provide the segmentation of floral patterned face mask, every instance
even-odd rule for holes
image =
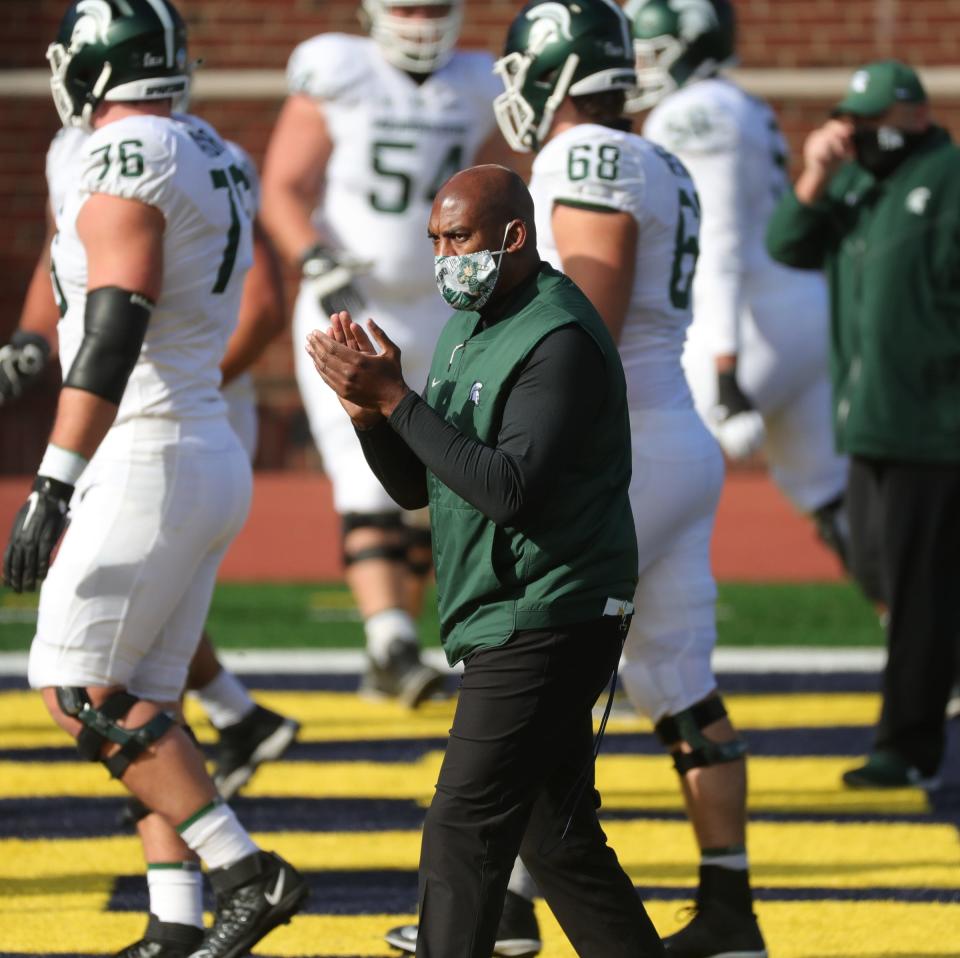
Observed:
[[[480,310],[487,303],[494,291],[499,277],[500,261],[505,251],[509,230],[515,221],[511,221],[506,228],[501,249],[496,252],[485,250],[457,256],[435,256],[435,275],[438,288],[444,300],[455,310]]]

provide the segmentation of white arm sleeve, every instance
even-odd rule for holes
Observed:
[[[669,99],[652,113],[644,128],[644,135],[664,146],[679,157],[691,174],[701,202],[700,252],[693,285],[694,319],[706,318],[713,355],[736,354],[739,346],[739,326],[743,300],[742,288],[744,269],[742,247],[747,210],[744,178],[747,174],[741,153],[739,132],[732,117],[719,111],[711,113],[701,108],[671,113]]]
[[[742,254],[745,211],[740,181],[742,166],[735,151],[682,156],[696,184],[701,203],[700,253],[693,286],[695,316],[704,313],[708,319],[710,338],[714,355],[738,353],[740,316],[743,306],[742,283],[744,269]]]

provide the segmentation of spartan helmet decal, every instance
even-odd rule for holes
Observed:
[[[73,27],[69,48],[71,53],[75,53],[89,43],[107,43],[109,27],[113,19],[113,13],[106,0],[80,0],[76,8],[79,15]]]
[[[669,0],[669,6],[677,13],[679,20],[680,35],[684,40],[691,41],[700,35],[713,29],[717,29],[719,25],[716,11],[708,0]]]
[[[559,3],[547,2],[526,12],[526,19],[533,22],[528,35],[527,51],[533,56],[538,56],[550,45],[559,42],[572,40],[571,27],[571,15],[568,9]]]

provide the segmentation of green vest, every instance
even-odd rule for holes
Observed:
[[[498,526],[427,471],[442,642],[451,665],[475,650],[504,644],[515,630],[557,627],[598,618],[633,597],[638,575],[637,547],[628,490],[631,473],[630,437],[624,374],[617,349],[598,314],[578,288],[564,276],[543,263],[538,274],[514,293],[503,319],[487,329],[478,330],[479,313],[463,311],[448,321],[436,348],[425,395],[427,403],[465,435],[496,446],[504,404],[517,374],[535,347],[549,332],[576,322],[586,330],[600,349],[609,373],[602,412],[588,437],[571,437],[571,458],[563,464],[543,501],[527,509],[517,526]]]

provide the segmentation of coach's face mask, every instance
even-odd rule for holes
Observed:
[[[507,235],[515,221],[511,221],[506,227],[503,242],[499,251],[484,250],[457,256],[435,256],[435,277],[438,288],[444,300],[455,310],[480,310],[488,302],[496,287],[499,277],[501,260],[507,244]]]
[[[920,140],[924,138],[924,133],[910,133],[891,126],[882,126],[878,128],[856,129],[853,135],[852,142],[857,163],[880,180],[892,173],[910,154]]]

